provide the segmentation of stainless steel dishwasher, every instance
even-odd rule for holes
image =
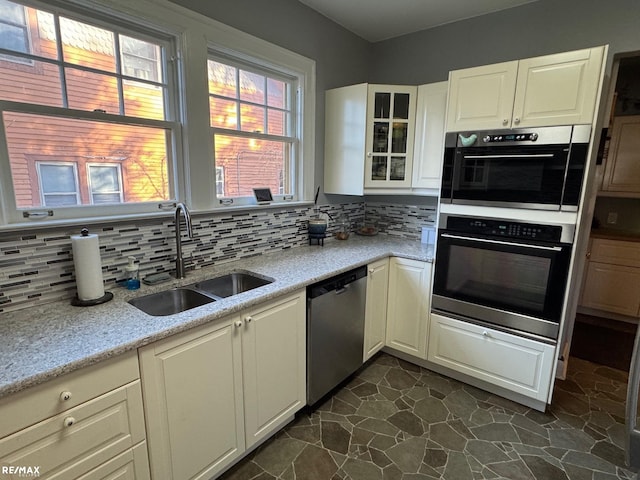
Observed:
[[[364,325],[367,269],[363,266],[307,287],[307,405],[314,405],[326,394],[359,368],[363,363]]]

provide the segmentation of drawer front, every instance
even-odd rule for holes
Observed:
[[[79,480],[149,480],[150,476],[148,459],[146,442],[142,442],[133,448],[128,450],[102,465],[77,479]]]
[[[633,267],[640,267],[640,242],[634,242],[611,240],[594,238],[592,240],[590,261]]]
[[[428,353],[428,360],[435,363],[470,376],[538,400],[546,401],[549,391],[555,350],[553,346],[471,324],[431,313],[431,324]]]
[[[139,370],[136,352],[132,351],[126,354],[62,376],[37,386],[0,399],[0,438],[4,437],[74,407],[139,378]]]
[[[76,478],[144,440],[145,435],[140,380],[119,388],[0,440],[0,466],[38,466],[41,477],[49,479],[65,479]]]

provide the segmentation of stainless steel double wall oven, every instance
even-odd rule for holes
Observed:
[[[580,125],[527,129],[447,133],[446,138],[441,198],[442,208],[446,213],[440,215],[436,256],[432,308],[435,312],[549,343],[557,343],[563,311],[575,231],[575,221],[566,221],[579,207],[586,166],[591,126]],[[483,216],[470,216],[470,210],[483,212]],[[468,206],[490,207],[480,209]]]

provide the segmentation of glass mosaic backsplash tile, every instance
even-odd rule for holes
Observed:
[[[314,207],[293,207],[289,208],[205,215],[193,215],[194,239],[189,240],[183,232],[183,255],[187,271],[265,253],[275,249],[280,250],[308,244],[307,220],[315,215]],[[0,313],[74,297],[76,290],[70,235],[79,233],[79,228],[66,227],[43,231],[6,233],[0,235]],[[112,288],[118,281],[123,279],[128,256],[134,256],[139,264],[141,277],[157,272],[172,271],[175,267],[175,238],[173,218],[162,220],[150,220],[90,227],[90,231],[99,235],[103,277],[106,289]],[[381,234],[394,235],[419,240],[421,227],[434,224],[435,208],[376,203],[353,202],[345,204],[321,205],[320,210],[337,220],[341,215],[347,217],[354,228],[364,222],[376,224]],[[330,219],[327,234],[331,235],[337,228]]]

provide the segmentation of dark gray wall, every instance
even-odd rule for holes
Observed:
[[[423,84],[447,79],[448,71],[457,69],[566,51],[606,44],[610,45],[610,59],[614,53],[640,50],[640,0],[540,0],[522,6],[404,36],[374,44],[375,61],[370,76],[370,81],[377,83],[392,83]]]

